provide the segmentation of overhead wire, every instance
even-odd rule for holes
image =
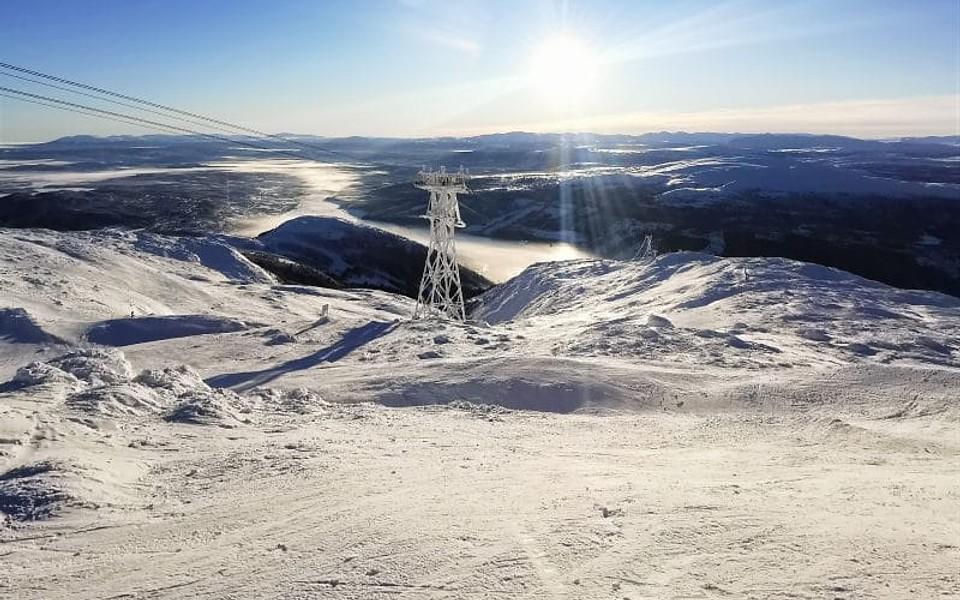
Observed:
[[[51,83],[14,74],[0,71],[0,75],[10,77],[48,87],[77,94],[97,100],[111,103],[117,105],[162,116],[166,118],[172,118],[166,113],[160,111],[138,106],[134,104],[92,94]],[[233,130],[221,127],[215,125],[211,125],[198,121],[180,118],[175,119],[203,127],[210,127],[229,134],[234,134]]]
[[[116,119],[124,119],[128,122],[133,121],[140,125],[146,125],[153,128],[159,128],[180,133],[185,133],[232,144],[236,144],[256,149],[290,156],[302,160],[303,156],[291,152],[263,146],[242,140],[234,139],[211,133],[202,132],[172,124],[159,122],[135,116],[99,108],[92,107],[42,95],[0,86],[0,92],[7,92],[6,96],[13,94],[26,98],[55,104],[64,107],[75,109],[74,112],[81,110]],[[33,102],[37,105],[41,102]]]
[[[181,117],[168,117],[177,118],[188,117],[243,132],[309,148],[331,154],[338,153],[323,147],[294,139],[287,138],[276,134],[271,134],[252,128],[155,102],[84,83],[49,74],[4,62],[0,62],[0,68],[53,81],[104,95],[175,114],[181,115]]]
[[[142,124],[119,118],[110,117],[87,111],[49,103],[38,100],[22,97],[2,92],[0,92],[0,97],[4,97],[20,101],[75,113],[114,121],[132,125],[142,126]]]

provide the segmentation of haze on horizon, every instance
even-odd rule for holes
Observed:
[[[636,133],[659,130],[834,133],[868,138],[958,134],[960,123],[960,4],[954,0],[878,3],[867,0],[796,0],[771,3],[757,0],[664,2],[619,0],[600,2],[379,0],[360,3],[287,0],[266,4],[248,0],[204,2],[171,1],[68,3],[42,0],[7,4],[0,39],[0,60],[265,130],[332,136],[363,135],[405,137],[478,134],[502,131]],[[0,143],[34,142],[75,134],[142,134],[150,130],[28,104],[0,96]],[[50,89],[2,76],[0,85],[43,94]]]

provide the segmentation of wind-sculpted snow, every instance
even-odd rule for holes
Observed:
[[[224,427],[234,427],[238,423],[242,421],[239,397],[234,393],[228,390],[199,389],[190,391],[180,397],[180,401],[175,408],[166,415],[165,419],[172,422],[202,425],[218,425]]]
[[[116,350],[81,349],[54,358],[45,363],[35,362],[19,368],[9,388],[29,392],[36,386],[58,386],[64,401],[64,406],[87,419],[101,420],[107,418],[154,416],[160,415],[172,422],[227,425],[241,421],[238,413],[249,410],[249,403],[242,402],[234,392],[214,389],[207,385],[194,370],[185,365],[145,370],[134,376],[133,370],[123,353]]]
[[[64,402],[65,406],[87,418],[99,419],[108,418],[116,418],[124,416],[139,416],[158,413],[167,404],[166,399],[158,395],[156,391],[148,387],[129,382],[119,383],[89,387],[69,395]]]
[[[580,261],[536,264],[514,279],[479,297],[472,316],[493,323],[513,322],[515,327],[537,328],[558,355],[616,356],[671,361],[697,360],[734,366],[774,366],[788,364],[838,363],[864,359],[886,362],[898,360],[960,366],[960,299],[933,292],[901,290],[826,267],[782,259],[725,259],[689,253],[663,255],[652,263],[604,261]]]
[[[53,365],[40,362],[33,362],[19,368],[11,381],[11,387],[17,388],[51,384],[59,384],[69,386],[79,384],[79,380],[76,376]]]
[[[92,349],[81,349],[64,354],[49,361],[48,365],[67,373],[92,386],[121,383],[129,380],[132,375],[132,367],[121,352],[112,350],[91,348]]]

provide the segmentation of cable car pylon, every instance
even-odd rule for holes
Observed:
[[[465,227],[461,218],[457,195],[469,191],[466,185],[467,175],[462,167],[455,173],[448,173],[444,166],[438,171],[421,170],[417,175],[415,186],[429,192],[428,210],[424,217],[430,221],[430,239],[422,278],[420,284],[414,318],[439,317],[463,321],[466,317],[454,236],[455,229]]]

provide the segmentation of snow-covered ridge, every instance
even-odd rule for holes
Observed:
[[[313,267],[349,287],[368,287],[416,297],[427,249],[424,245],[388,231],[353,221],[332,217],[301,216],[290,220],[250,241],[231,238],[241,248],[274,253]],[[465,294],[470,297],[489,287],[490,282],[468,268],[461,268],[461,277]]]
[[[590,260],[535,264],[509,282],[493,288],[478,299],[473,317],[492,323],[512,322],[516,327],[536,328],[559,354],[617,356],[676,361],[695,356],[707,362],[773,366],[786,364],[835,363],[867,359],[882,362],[909,360],[960,367],[960,299],[934,292],[901,290],[831,268],[779,258],[723,258],[693,253],[664,254],[651,263]]]

